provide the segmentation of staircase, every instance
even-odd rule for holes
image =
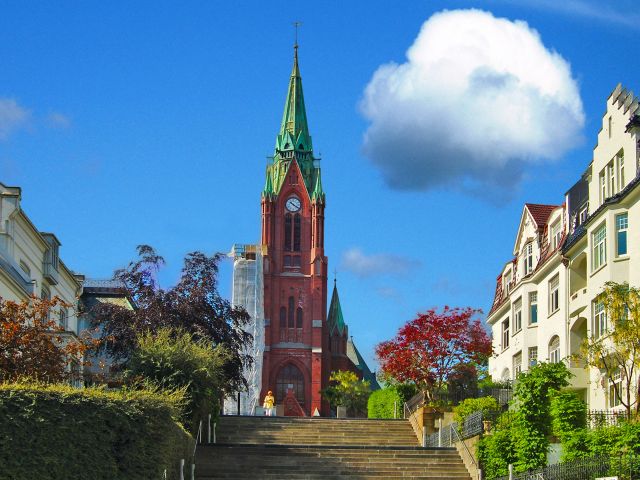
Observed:
[[[196,480],[228,479],[323,479],[392,479],[397,478],[470,480],[470,476],[455,448],[421,448],[411,427],[407,420],[378,420],[277,417],[245,417],[223,416],[218,421],[216,432],[216,444],[198,445],[196,457]]]

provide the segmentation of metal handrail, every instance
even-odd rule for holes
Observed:
[[[457,428],[452,428],[449,430],[453,430],[453,432],[454,432],[458,442],[462,443],[468,455],[471,459],[476,469],[479,470],[479,467],[474,457],[471,453],[463,439],[460,436],[457,430]]]

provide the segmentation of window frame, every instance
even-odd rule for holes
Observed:
[[[524,260],[523,267],[524,275],[527,276],[533,272],[533,241],[529,241],[525,246],[523,250],[523,262]]]
[[[628,211],[623,213],[617,214],[615,216],[615,227],[616,233],[615,237],[616,241],[616,256],[619,257],[628,255]],[[624,241],[624,252],[620,252],[621,239],[621,235],[623,235]],[[622,226],[620,220],[624,218],[624,222]]]
[[[591,235],[592,245],[591,257],[592,272],[594,272],[607,264],[606,258],[607,254],[606,241],[607,239],[606,222],[595,228]]]
[[[512,363],[513,379],[516,380],[518,376],[522,371],[522,350],[519,351],[519,352],[512,356]]]
[[[506,350],[509,346],[510,334],[509,336],[510,324],[510,320],[508,317],[501,322],[502,332],[502,340],[501,345],[502,351]]]
[[[535,346],[533,347],[529,347],[528,350],[528,364],[529,368],[534,367],[538,362],[538,348],[539,347]]]
[[[512,309],[513,327],[513,331],[512,335],[516,335],[518,333],[522,330],[522,296],[513,303]]]
[[[538,298],[537,291],[533,292],[529,292],[529,320],[528,325],[538,325]],[[535,321],[533,316],[534,311],[533,308],[535,305]]]
[[[557,274],[549,280],[548,289],[549,287],[549,312],[548,317],[555,313],[560,309],[560,301],[559,297],[560,289],[559,274]]]
[[[604,335],[608,332],[608,322],[605,305],[602,301],[597,300],[593,302],[593,329],[595,338],[599,338]]]
[[[548,346],[548,353],[549,363],[560,363],[561,358],[560,357],[560,339],[558,335],[554,335],[550,340]],[[555,344],[557,340],[557,346]]]

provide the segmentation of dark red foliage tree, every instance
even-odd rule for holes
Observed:
[[[198,251],[187,254],[179,281],[173,288],[163,289],[157,283],[156,274],[165,262],[151,246],[143,245],[137,248],[139,259],[129,264],[127,268],[115,272],[114,278],[120,282],[135,306],[134,310],[108,303],[99,304],[91,311],[94,325],[100,328],[102,346],[115,361],[124,363],[136,347],[138,334],[142,332],[156,332],[163,327],[170,327],[192,333],[197,338],[205,339],[216,345],[223,344],[234,354],[225,366],[226,386],[230,390],[240,388],[243,382],[242,367],[252,360],[244,353],[252,341],[252,336],[242,329],[249,320],[249,314],[242,308],[233,306],[218,294],[218,263],[222,257],[220,253],[210,257]]]
[[[376,348],[376,353],[383,372],[400,382],[414,382],[425,395],[425,401],[430,402],[435,400],[434,393],[442,390],[449,380],[456,378],[462,370],[485,362],[492,353],[491,341],[477,316],[482,311],[470,308],[452,308],[445,306],[441,312],[432,309],[420,314],[413,320],[401,327],[394,339],[380,343]]]

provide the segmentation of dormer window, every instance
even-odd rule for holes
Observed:
[[[552,248],[553,250],[557,249],[560,243],[562,236],[562,231],[561,227],[560,220],[558,220],[552,225],[551,230],[551,242]]]
[[[511,282],[512,276],[510,271],[504,275],[503,278],[503,290],[505,293],[505,295],[509,295],[511,286]]]
[[[523,269],[525,277],[526,276],[533,272],[533,247],[532,242],[528,242],[525,246],[523,253]]]

